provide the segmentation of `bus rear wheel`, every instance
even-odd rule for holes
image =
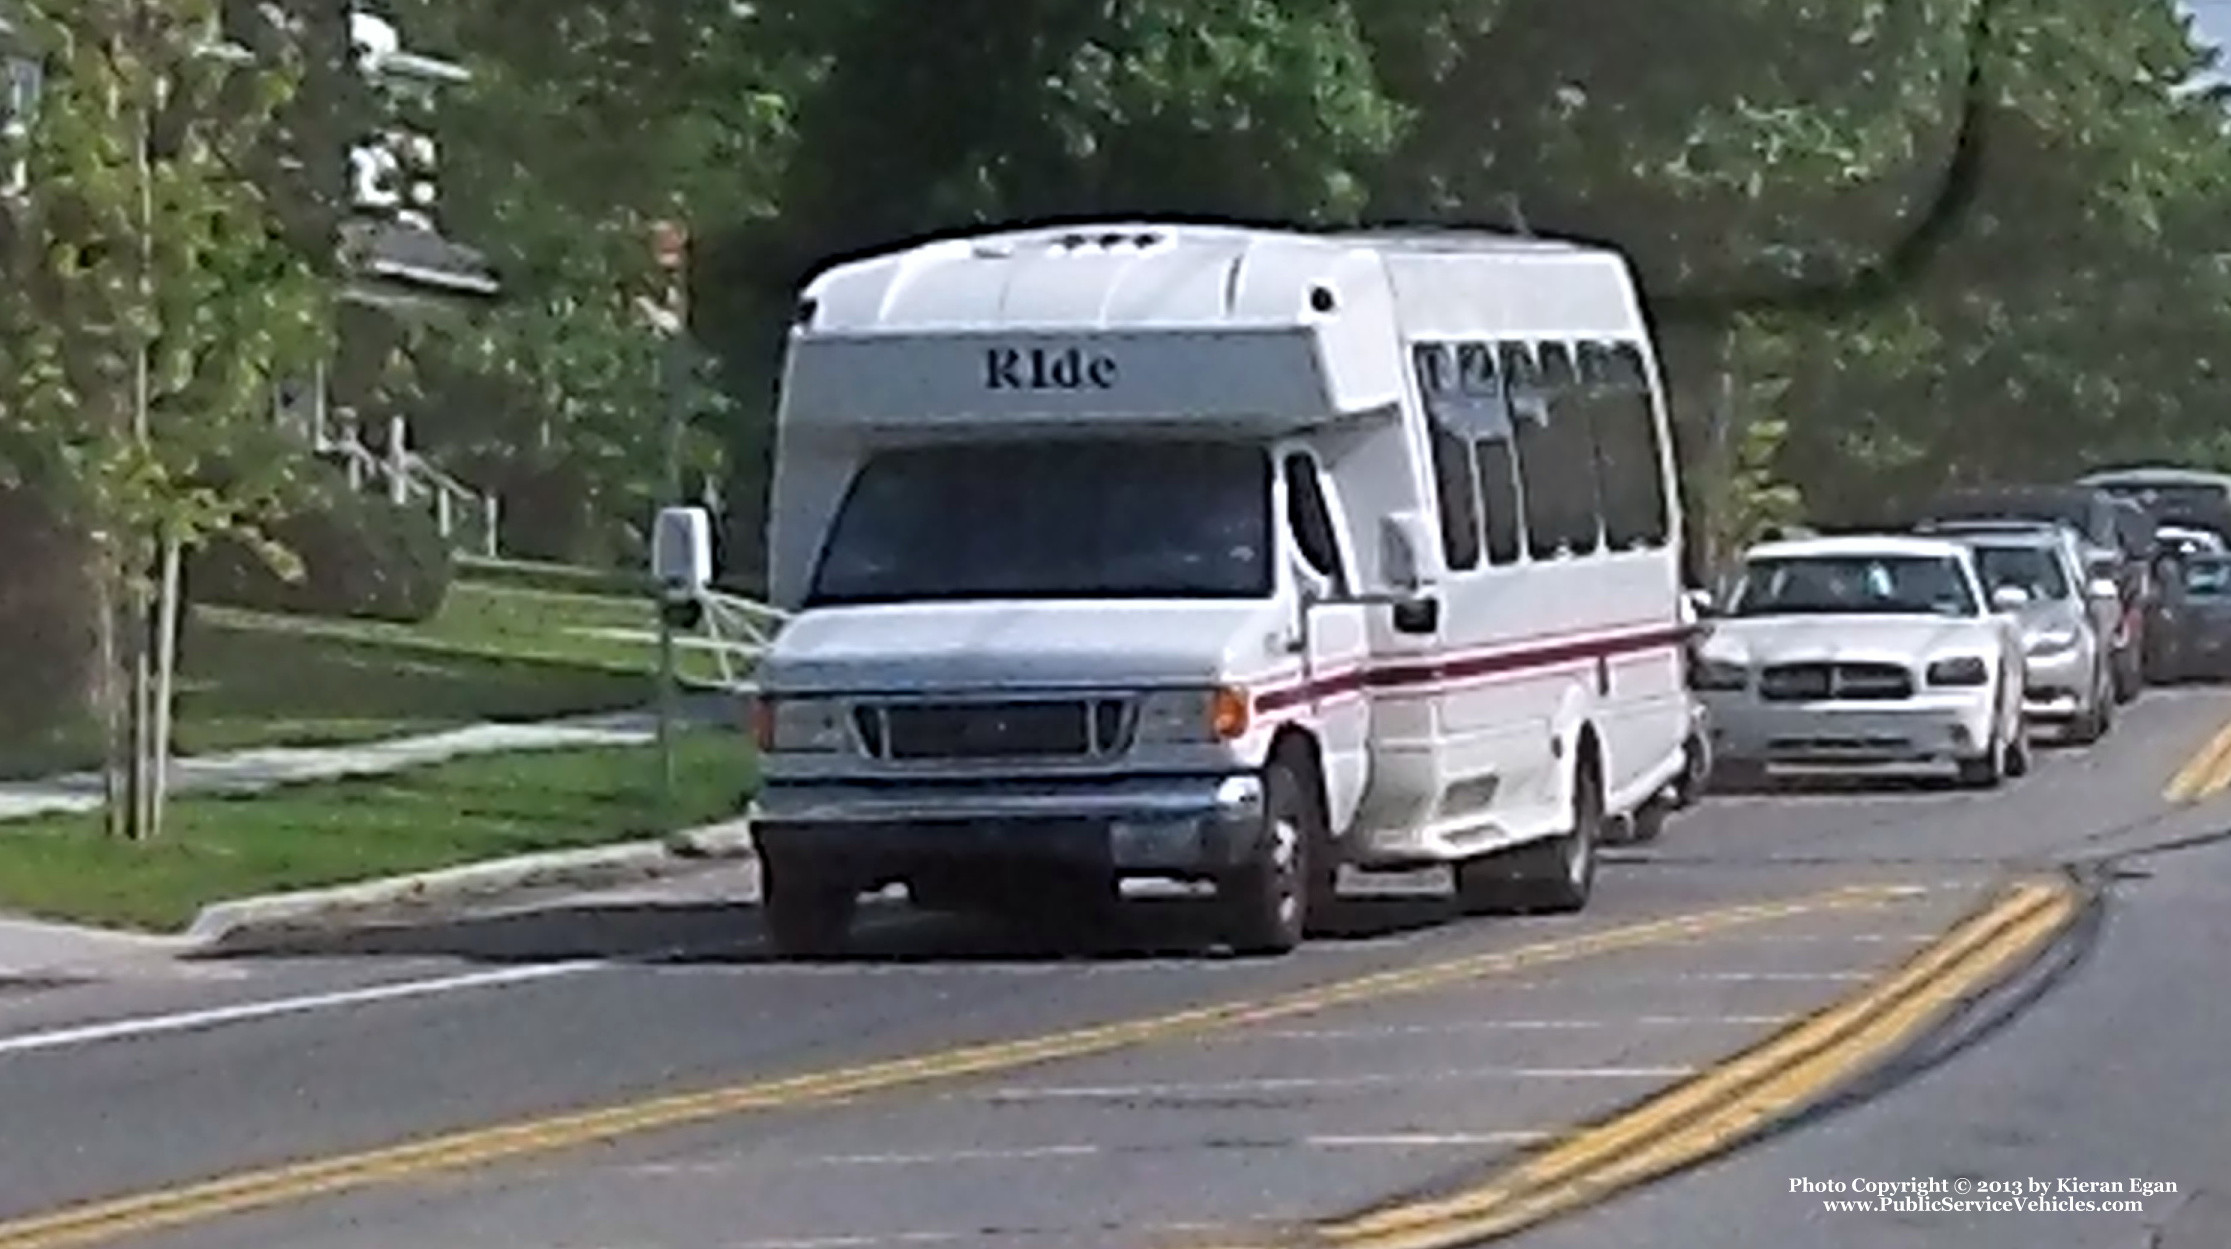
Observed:
[[[1528,914],[1580,912],[1591,896],[1605,823],[1604,798],[1599,769],[1592,756],[1584,756],[1575,777],[1572,828],[1563,835],[1459,863],[1455,871],[1459,904],[1468,914]]]

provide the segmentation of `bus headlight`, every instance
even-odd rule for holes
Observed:
[[[1245,689],[1233,686],[1222,686],[1204,689],[1152,691],[1140,698],[1135,742],[1143,746],[1206,745],[1232,741],[1244,735],[1251,725],[1251,697]]]
[[[757,704],[756,731],[758,747],[762,753],[835,753],[845,751],[850,745],[843,704],[835,700],[810,698],[787,698],[763,695]]]

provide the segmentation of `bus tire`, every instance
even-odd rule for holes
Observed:
[[[1590,899],[1606,820],[1600,768],[1592,751],[1582,755],[1575,774],[1572,829],[1558,836],[1459,863],[1455,871],[1459,905],[1469,914],[1513,913],[1520,914],[1572,913],[1582,910]]]
[[[1322,808],[1305,773],[1283,754],[1265,766],[1263,826],[1247,863],[1225,874],[1218,884],[1217,901],[1222,913],[1223,936],[1236,954],[1273,955],[1289,952],[1303,941],[1309,921],[1310,904],[1318,890],[1311,882],[1328,840],[1323,831]]]
[[[830,874],[811,858],[787,856],[762,860],[762,918],[769,946],[778,959],[811,960],[838,957],[848,949],[850,933],[860,894],[850,881]]]

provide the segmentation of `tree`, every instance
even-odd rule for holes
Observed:
[[[667,498],[663,346],[635,302],[657,290],[649,243],[651,222],[666,217],[729,224],[767,218],[790,133],[789,94],[802,72],[764,17],[714,0],[631,0],[616,4],[566,0],[530,7],[480,0],[475,3],[407,6],[398,15],[416,33],[470,55],[476,78],[442,101],[445,225],[488,248],[505,276],[506,296],[496,307],[418,350],[424,435],[461,471],[502,493],[511,522],[507,545],[549,558],[637,558],[650,515]],[[721,441],[692,427],[678,457],[686,473],[716,472]],[[701,425],[736,423],[731,400],[707,388],[691,405]]]
[[[216,0],[27,0],[24,26],[50,60],[49,86],[29,138],[30,196],[11,222],[5,259],[11,297],[0,306],[0,463],[37,490],[90,543],[102,661],[97,704],[104,727],[111,830],[139,838],[159,832],[182,552],[221,532],[250,532],[279,503],[300,451],[283,443],[267,407],[276,374],[322,347],[324,297],[313,275],[277,235],[265,194],[243,172],[295,76],[296,65],[244,65],[220,44]]]
[[[844,255],[992,222],[1149,213],[1334,224],[1355,219],[1370,195],[1365,175],[1396,143],[1408,118],[1382,91],[1361,29],[1347,0],[1141,0],[1120,4],[1076,4],[1061,0],[948,0],[935,6],[862,3],[857,0],[788,0],[763,7],[805,78],[796,97],[794,155],[783,167],[776,217],[707,229],[693,285],[698,332],[723,363],[724,381],[742,409],[731,423],[731,549],[756,555],[771,439],[771,395],[792,293],[812,269]]]
[[[1806,483],[1813,502],[1834,518],[1866,521],[1953,480],[2062,477],[2113,459],[2179,457],[2223,464],[2219,416],[2231,394],[2222,345],[2231,334],[2231,285],[2223,265],[2225,211],[2231,207],[2231,152],[2217,105],[2181,89],[2206,62],[2180,15],[2164,0],[2107,13],[2055,0],[2002,0],[1990,76],[1999,84],[1983,120],[1987,135],[1972,209],[1932,270],[1896,298],[1874,309],[1826,319],[1785,319],[1757,344],[1794,382],[1792,435],[1780,458],[1782,471]]]

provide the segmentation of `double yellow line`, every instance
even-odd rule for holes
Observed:
[[[915,1057],[729,1086],[480,1129],[133,1194],[0,1223],[0,1249],[77,1249],[317,1198],[415,1180],[738,1115],[802,1107],[1102,1054],[1155,1042],[1194,1037],[1606,954],[1667,944],[1802,915],[1879,907],[1926,891],[1912,886],[1856,886],[1784,901],[1698,913],[1344,980],[1268,999],[1214,1005],[1149,1018],[1013,1041],[975,1045]]]
[[[2231,787],[2231,724],[2227,724],[2184,764],[2164,788],[2164,798],[2174,804],[2187,804],[2210,797]]]
[[[1959,999],[1989,984],[2045,945],[2077,915],[2081,898],[2066,881],[2040,882],[2020,886],[1871,987],[1709,1071],[1480,1184],[1451,1196],[1407,1203],[1265,1239],[1253,1245],[1349,1249],[1451,1249],[1513,1233],[1726,1150],[1787,1111],[1807,1105],[1907,1040]]]

